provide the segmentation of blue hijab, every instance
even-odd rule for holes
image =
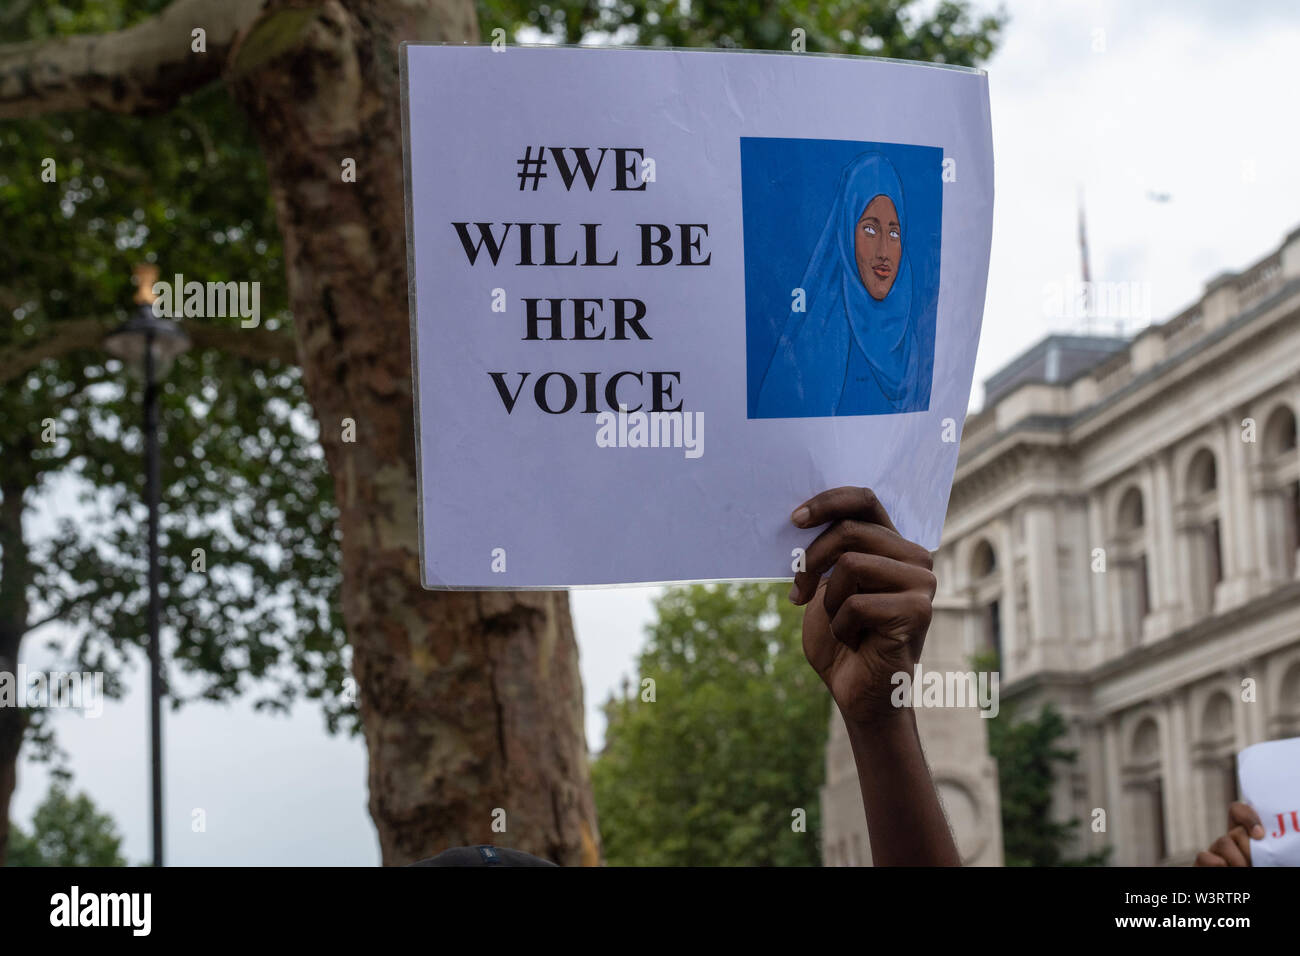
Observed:
[[[837,196],[799,286],[805,291],[805,312],[790,312],[760,389],[757,405],[758,417],[813,417],[834,415],[843,407],[848,414],[882,413],[915,410],[917,404],[919,351],[911,315],[912,279],[907,249],[906,213],[901,182],[892,164],[880,153],[866,152],[844,168],[837,191]],[[860,279],[855,255],[854,232],[865,207],[877,196],[888,196],[897,211],[903,249],[894,282],[884,300],[873,300]],[[863,409],[862,390],[846,380],[851,362],[856,367],[865,367],[879,394]]]

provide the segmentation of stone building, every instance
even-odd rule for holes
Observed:
[[[940,588],[923,666],[934,649],[961,668],[985,648],[999,654],[1002,704],[1030,714],[1049,701],[1066,717],[1079,762],[1056,782],[1055,816],[1079,821],[1076,854],[1110,845],[1115,865],[1187,864],[1225,830],[1226,806],[1236,795],[1235,754],[1253,742],[1300,735],[1300,447],[1300,229],[1279,248],[1240,274],[1222,274],[1185,312],[1127,338],[1051,335],[987,380],[984,408],[968,418],[936,569]],[[936,779],[963,782],[964,794],[940,787],[966,862],[1001,862],[996,783],[977,711],[921,712],[921,733]],[[866,863],[853,841],[865,846],[865,825],[845,739],[837,715],[832,720],[823,805],[825,863]]]

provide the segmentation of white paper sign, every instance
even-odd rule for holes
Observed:
[[[1300,737],[1282,740],[1265,742],[1246,747],[1238,756],[1238,775],[1242,800],[1255,809],[1265,830],[1265,839],[1251,841],[1251,865],[1261,867],[1300,866]]]
[[[874,488],[902,534],[933,550],[938,546],[968,400],[984,302],[992,217],[993,171],[986,75],[979,71],[847,57],[672,50],[407,45],[403,47],[410,266],[423,578],[426,587],[522,588],[724,579],[786,579],[814,535],[790,524],[791,510],[819,491],[844,485]]]

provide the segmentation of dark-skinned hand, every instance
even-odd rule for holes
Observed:
[[[1208,850],[1198,853],[1194,865],[1200,867],[1251,867],[1250,852],[1250,839],[1264,839],[1265,830],[1255,810],[1244,802],[1232,802],[1229,808],[1227,832],[1213,843]]]
[[[899,535],[882,504],[870,489],[842,487],[820,493],[796,509],[791,519],[799,528],[825,527],[805,551],[805,570],[796,574],[790,598],[797,605],[807,605],[803,623],[803,647],[808,661],[825,682],[846,721],[868,725],[897,716],[904,710],[891,704],[895,673],[906,672],[910,679],[920,655],[931,618],[931,603],[937,586],[930,552]],[[822,574],[834,567],[827,581],[820,581]]]

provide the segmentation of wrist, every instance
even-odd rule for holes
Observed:
[[[856,748],[860,745],[875,746],[886,744],[907,743],[918,739],[914,711],[911,706],[894,708],[869,715],[855,715],[851,717],[841,712],[851,742]]]

